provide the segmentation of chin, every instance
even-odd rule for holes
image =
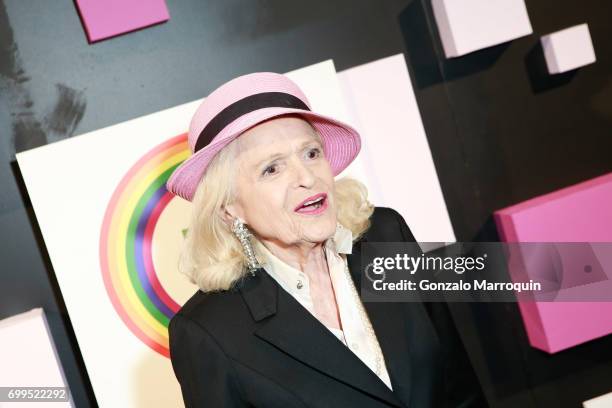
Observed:
[[[318,223],[313,223],[307,226],[306,231],[306,235],[314,238],[318,238],[316,242],[322,242],[333,236],[336,230],[336,223],[335,219],[328,219],[326,220],[322,220]]]

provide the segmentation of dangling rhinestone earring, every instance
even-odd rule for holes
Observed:
[[[233,222],[232,231],[238,239],[242,246],[248,262],[248,269],[250,273],[254,276],[256,270],[260,268],[261,266],[255,256],[253,248],[250,241],[250,238],[252,235],[244,223],[240,218],[236,217]]]

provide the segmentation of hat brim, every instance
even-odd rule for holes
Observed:
[[[338,175],[355,159],[361,148],[361,141],[359,133],[351,126],[335,119],[310,111],[299,109],[279,107],[273,107],[259,109],[248,113],[237,119],[222,130],[212,142],[191,156],[177,167],[171,175],[166,184],[168,191],[191,202],[199,183],[209,164],[218,152],[248,129],[270,118],[287,114],[298,114],[310,122],[320,135],[323,145],[324,154],[330,165],[334,176]]]

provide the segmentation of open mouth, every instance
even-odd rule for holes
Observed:
[[[323,212],[327,208],[328,202],[327,198],[327,194],[321,193],[314,196],[308,198],[296,207],[294,211],[299,213],[306,214],[317,214]]]

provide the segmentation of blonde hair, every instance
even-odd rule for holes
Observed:
[[[240,243],[221,216],[223,208],[232,202],[236,196],[234,190],[235,160],[238,148],[236,139],[218,153],[211,162],[199,184],[193,199],[192,217],[180,255],[178,269],[183,274],[203,292],[211,292],[229,289],[248,273],[246,266],[248,262]],[[352,232],[354,241],[358,240],[370,226],[370,219],[375,207],[367,200],[368,192],[364,184],[353,178],[345,177],[334,181],[337,212],[337,221]],[[253,236],[252,241],[256,257],[261,261],[263,256],[258,248],[259,241]]]

